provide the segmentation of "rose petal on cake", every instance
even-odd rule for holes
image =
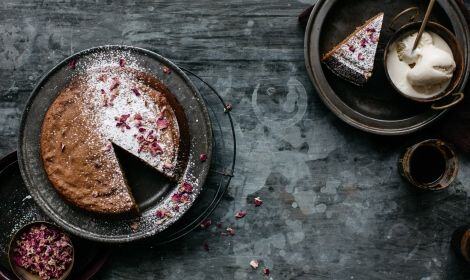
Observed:
[[[136,96],[140,96],[141,94],[137,88],[133,88],[132,90],[133,92]]]
[[[354,53],[356,49],[353,45],[349,45],[349,50]]]
[[[240,211],[236,213],[235,216],[236,219],[240,219],[245,217],[247,213],[246,211]]]
[[[180,192],[183,193],[192,193],[193,191],[193,187],[190,183],[186,182],[183,182],[179,189]]]
[[[250,265],[253,269],[257,269],[259,266],[259,262],[256,260],[252,260],[251,262],[250,260]]]
[[[119,62],[120,67],[124,67],[125,65],[125,61],[122,57],[121,59],[120,57]]]
[[[358,59],[362,61],[365,59],[362,53],[359,53],[358,55]]]
[[[368,42],[366,38],[362,38],[360,43],[362,48],[366,47]]]
[[[157,127],[161,130],[166,129],[168,127],[169,123],[164,117],[159,117],[156,122],[157,123]]]
[[[111,91],[117,88],[120,84],[119,79],[118,77],[114,77],[112,80],[112,82],[110,86],[110,91]]]
[[[256,197],[255,199],[254,197],[254,203],[255,207],[258,207],[262,205],[263,203],[263,202],[260,197]]]
[[[181,197],[183,196],[179,193],[176,193],[172,195],[171,200],[175,203],[180,203],[181,201]]]
[[[156,217],[160,219],[163,219],[166,215],[166,210],[164,209],[158,209],[156,212]]]

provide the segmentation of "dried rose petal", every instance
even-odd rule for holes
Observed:
[[[169,163],[164,163],[163,167],[166,169],[173,169],[174,165],[173,167],[173,164]]]
[[[259,266],[259,262],[257,260],[253,260],[250,262],[250,266],[254,269],[257,269]]]
[[[236,213],[235,217],[236,219],[240,219],[245,217],[247,213],[246,211],[240,211]]]
[[[186,182],[183,182],[179,189],[180,192],[183,193],[192,193],[193,191],[193,187],[190,183]]]
[[[204,154],[204,153],[200,155],[200,160],[201,162],[205,162],[207,159],[208,158],[206,154]]]
[[[205,219],[205,220],[201,222],[200,226],[202,229],[206,229],[210,227],[212,224],[212,223],[211,219]]]
[[[156,217],[160,219],[164,218],[165,216],[166,210],[162,209],[160,209],[156,211]]]
[[[358,59],[362,61],[365,59],[362,53],[359,53],[358,55]]]
[[[368,43],[367,39],[363,38],[362,39],[360,43],[362,48],[363,46],[363,48],[366,47],[367,43]]]
[[[261,197],[258,197],[254,198],[254,203],[255,207],[258,207],[262,205],[263,203],[263,201],[259,198]]]
[[[120,67],[124,67],[125,65],[125,61],[122,57],[121,59],[120,57],[119,62]]]
[[[165,66],[163,68],[163,73],[168,74],[170,74],[171,73],[171,69]]]
[[[156,122],[157,126],[160,130],[166,129],[168,127],[169,123],[164,117],[159,117]]]
[[[235,230],[233,228],[229,227],[227,227],[226,231],[230,236],[234,236],[235,234]]]
[[[373,33],[377,31],[376,30],[375,28],[367,28],[366,31],[369,32]]]
[[[180,193],[176,193],[172,195],[171,200],[175,203],[180,203],[181,201],[182,195]]]
[[[349,49],[351,52],[355,52],[356,48],[352,45],[349,45]]]
[[[224,108],[224,112],[230,112],[231,111],[233,107],[232,104],[228,103],[227,103]]]
[[[142,120],[143,119],[141,114],[137,113],[134,115],[134,120]]]
[[[136,96],[140,96],[141,94],[137,88],[133,88],[132,90],[133,92]]]
[[[71,59],[68,63],[68,67],[73,70],[74,69],[76,69],[77,61],[76,59]]]
[[[117,88],[120,84],[119,79],[118,77],[114,77],[112,80],[112,82],[110,86],[110,91],[111,91]]]
[[[263,273],[265,276],[269,276],[270,274],[270,269],[266,267],[263,269]]]

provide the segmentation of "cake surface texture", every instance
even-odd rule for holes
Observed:
[[[330,51],[322,57],[322,61],[333,73],[346,80],[357,85],[364,85],[372,75],[373,71],[375,58],[383,22],[384,13],[379,13],[379,14],[370,19],[363,25],[359,27],[343,41],[337,45]]]
[[[136,211],[138,207],[127,184],[114,150],[116,146],[139,158],[142,162],[149,165],[171,180],[177,180],[182,162],[180,147],[180,134],[175,99],[163,84],[153,76],[135,69],[120,66],[95,67],[74,76],[68,85],[62,89],[48,110],[43,121],[40,141],[42,158],[45,170],[52,185],[66,200],[79,207],[92,212],[111,214]]]

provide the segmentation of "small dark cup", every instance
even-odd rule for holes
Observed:
[[[453,149],[443,141],[438,139],[430,139],[418,143],[408,148],[399,159],[399,170],[401,175],[413,186],[421,190],[427,190],[436,191],[446,189],[454,181],[457,176],[459,168],[458,159]],[[416,165],[416,161],[417,151],[425,147],[429,151],[438,153],[442,156],[443,166],[441,174],[435,174],[435,180],[424,182],[418,179],[417,173],[413,165]],[[422,167],[424,171],[433,169],[428,167],[432,167],[433,164],[440,164],[440,162],[430,162],[424,161]]]
[[[11,269],[17,278],[23,280],[40,280],[41,278],[37,275],[33,274],[26,270],[18,266],[14,263],[13,258],[14,243],[19,237],[22,233],[34,226],[39,225],[45,225],[48,227],[56,229],[62,232],[62,230],[55,225],[51,223],[43,221],[38,221],[27,224],[14,233],[10,240],[8,251],[8,259]],[[68,268],[60,278],[54,280],[65,280],[70,274],[72,270],[74,263],[75,255],[75,251],[72,243],[72,248],[73,252],[72,261]]]
[[[434,22],[429,22],[426,26],[426,31],[430,31],[435,33],[444,39],[447,43],[452,51],[456,65],[456,68],[449,86],[441,93],[429,98],[420,98],[407,95],[400,91],[395,85],[391,79],[388,71],[387,60],[390,46],[399,39],[417,32],[419,31],[422,22],[414,22],[405,25],[395,32],[388,42],[385,48],[383,60],[384,67],[387,78],[395,90],[403,96],[420,103],[433,103],[431,107],[436,110],[442,110],[447,109],[459,103],[464,97],[464,93],[457,91],[462,82],[463,77],[465,73],[465,66],[464,57],[460,46],[456,38],[453,33],[443,26]]]

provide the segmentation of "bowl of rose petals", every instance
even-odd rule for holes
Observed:
[[[9,261],[12,270],[19,279],[26,280],[61,280],[66,279],[72,270],[74,259],[74,248],[70,237],[53,224],[46,222],[34,222],[23,227],[14,234],[11,240],[9,248]]]

